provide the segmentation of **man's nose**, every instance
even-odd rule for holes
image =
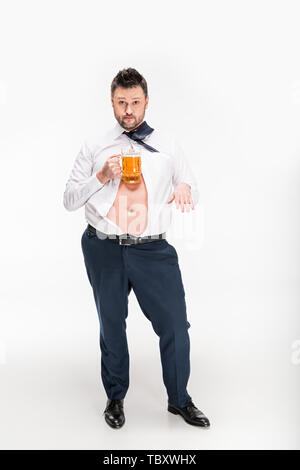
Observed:
[[[131,111],[130,105],[128,105],[126,110],[127,114],[131,115],[132,113],[132,109]]]

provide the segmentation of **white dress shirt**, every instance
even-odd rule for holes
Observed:
[[[106,217],[116,197],[121,178],[115,178],[102,185],[95,173],[101,170],[107,158],[115,154],[120,154],[121,148],[133,142],[129,137],[123,134],[124,130],[118,123],[109,132],[93,141],[85,139],[78,154],[66,186],[63,198],[64,207],[69,211],[74,211],[85,205],[85,215],[86,221],[98,230],[107,234],[113,234],[120,235],[124,233],[121,228]],[[167,231],[172,219],[172,206],[175,202],[168,204],[168,200],[177,184],[181,182],[188,183],[191,187],[191,194],[194,206],[198,203],[199,197],[196,179],[189,166],[182,147],[178,140],[172,134],[155,130],[142,140],[160,152],[151,152],[142,146],[142,171],[148,194],[148,223],[144,232],[140,236],[156,235]]]

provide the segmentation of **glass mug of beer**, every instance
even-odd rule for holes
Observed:
[[[122,180],[124,183],[131,184],[136,184],[140,183],[141,179],[141,158],[142,154],[141,150],[141,146],[131,144],[133,145],[121,148],[121,152]]]

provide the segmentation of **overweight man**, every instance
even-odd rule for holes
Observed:
[[[187,390],[187,385],[190,373],[190,342],[184,289],[176,249],[167,241],[166,234],[171,222],[172,203],[183,212],[193,211],[199,199],[196,181],[184,156],[182,147],[174,136],[159,129],[150,127],[144,119],[149,100],[147,82],[137,70],[130,68],[119,71],[111,83],[111,102],[116,122],[115,126],[94,141],[85,140],[76,159],[65,189],[63,200],[65,208],[69,211],[74,211],[84,206],[87,225],[82,235],[81,244],[87,276],[93,291],[100,327],[101,377],[108,398],[103,414],[108,425],[117,430],[125,424],[124,401],[129,385],[129,355],[126,332],[126,321],[128,314],[128,297],[132,288],[143,313],[151,323],[154,331],[158,335],[163,379],[167,394],[167,411],[179,415],[189,424],[204,427],[210,427],[209,419],[196,406]],[[121,149],[132,144],[142,146],[142,156],[140,182],[133,184],[122,181]]]

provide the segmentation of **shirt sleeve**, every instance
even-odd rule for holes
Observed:
[[[76,158],[70,175],[66,185],[63,197],[63,203],[65,208],[69,211],[74,211],[83,206],[92,195],[99,190],[100,190],[106,185],[101,183],[96,174],[92,174],[93,164],[93,159],[91,151],[86,140],[85,139]]]
[[[174,188],[180,183],[183,182],[189,184],[191,188],[191,194],[194,206],[199,202],[199,193],[198,186],[196,178],[192,172],[188,161],[182,146],[180,142],[175,138],[174,145],[174,165],[172,181]]]

